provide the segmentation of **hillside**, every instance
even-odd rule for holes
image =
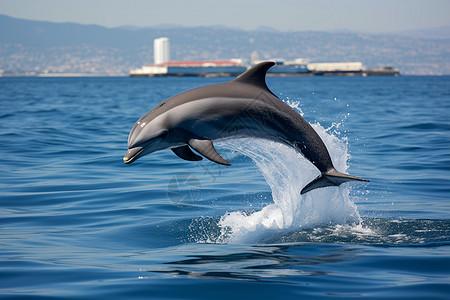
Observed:
[[[417,34],[393,35],[378,35],[348,32],[279,32],[263,28],[253,31],[248,31],[223,27],[198,27],[194,28],[174,26],[147,28],[122,27],[118,28],[108,28],[100,26],[23,20],[0,15],[0,70],[5,73],[26,73],[35,72],[125,75],[132,69],[153,62],[153,39],[162,36],[170,37],[171,44],[171,55],[173,60],[209,60],[235,58],[249,59],[251,53],[257,51],[261,59],[280,58],[291,59],[301,57],[317,62],[330,61],[362,61],[368,68],[389,65],[399,68],[403,74],[412,74],[435,75],[450,74],[450,38],[427,38]]]

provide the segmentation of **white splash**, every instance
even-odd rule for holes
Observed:
[[[314,190],[303,195],[299,194],[303,187],[319,175],[319,171],[306,159],[292,148],[287,146],[266,140],[250,139],[224,141],[222,146],[239,152],[251,158],[258,166],[271,189],[274,203],[268,205],[259,211],[251,213],[240,211],[232,212],[222,216],[219,222],[221,229],[221,235],[219,239],[228,243],[258,243],[286,233],[301,229],[310,228],[321,225],[344,224],[351,222],[360,222],[360,217],[356,205],[351,201],[349,184],[344,184],[338,187],[329,187]],[[313,127],[325,143],[330,153],[336,169],[345,173],[348,167],[347,162],[349,156],[346,142],[329,133],[333,128],[325,129],[316,123]]]

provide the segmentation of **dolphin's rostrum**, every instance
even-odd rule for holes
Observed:
[[[268,139],[291,146],[309,160],[322,174],[304,187],[301,194],[317,188],[329,186],[337,186],[344,182],[351,180],[368,181],[363,179],[338,172],[334,167],[327,148],[319,136],[310,125],[296,112],[288,105],[275,96],[268,88],[265,81],[266,72],[275,64],[270,61],[258,64],[248,70],[235,79],[227,82],[200,87],[180,93],[162,102],[138,120],[131,130],[128,140],[128,151],[123,160],[128,164],[145,155],[160,150],[169,148],[180,158],[191,161],[201,160],[203,156],[217,164],[232,165],[219,155],[215,149],[212,141],[234,138],[250,137]],[[194,153],[191,148],[201,155]]]

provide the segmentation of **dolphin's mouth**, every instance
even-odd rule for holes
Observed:
[[[144,147],[136,147],[129,149],[125,156],[124,155],[123,160],[125,164],[129,164],[133,162],[138,158],[140,153],[144,150]]]

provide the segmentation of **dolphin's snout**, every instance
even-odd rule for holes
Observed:
[[[124,155],[123,160],[125,164],[129,164],[136,160],[137,159],[139,154],[141,153],[144,148],[142,147],[134,147],[136,148],[129,149],[125,156]]]

